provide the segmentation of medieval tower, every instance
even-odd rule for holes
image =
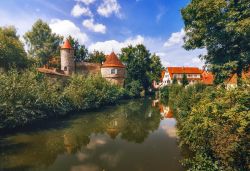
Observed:
[[[61,60],[61,70],[67,75],[69,75],[75,72],[75,68],[74,55],[74,49],[72,48],[68,39],[67,38],[60,50]]]
[[[109,81],[115,84],[122,86],[124,85],[124,82],[126,74],[126,70],[125,65],[122,64],[122,63],[115,54],[113,51],[109,56],[106,57],[106,60],[101,67],[101,73],[102,77],[103,77]]]

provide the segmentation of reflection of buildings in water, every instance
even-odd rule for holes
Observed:
[[[68,154],[72,154],[74,151],[74,142],[71,140],[73,140],[71,136],[69,134],[65,134],[63,135],[64,141],[64,145],[66,150]]]
[[[167,118],[173,118],[173,113],[169,106],[166,106],[161,103],[160,102],[158,99],[157,100],[153,100],[152,102],[152,106],[154,107],[158,107],[160,109],[160,113],[162,117]]]
[[[152,107],[156,107],[158,105],[159,101],[157,98],[156,100],[152,100]]]
[[[116,120],[112,120],[108,125],[108,126],[107,130],[106,130],[108,134],[110,137],[110,138],[115,139],[119,133],[119,129],[120,130],[118,126],[118,121]]]

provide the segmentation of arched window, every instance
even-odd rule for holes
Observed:
[[[64,71],[67,71],[67,66],[65,66],[64,69]]]

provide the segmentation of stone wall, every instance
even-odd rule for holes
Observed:
[[[71,73],[75,72],[75,65],[73,55],[74,57],[74,50],[72,49],[61,49],[61,70],[64,71],[65,74],[68,75],[73,74]]]
[[[80,62],[79,62],[77,63],[76,64],[76,73],[85,75],[90,74],[100,74],[101,72],[101,64],[97,63]]]
[[[126,73],[126,69],[124,68],[110,67],[108,68],[101,68],[101,73],[103,77],[108,78],[115,78],[119,77],[121,78],[125,78]],[[113,69],[117,69],[117,74],[111,74],[111,70]]]
[[[106,79],[112,83],[113,83],[120,86],[124,86],[124,82],[126,75],[126,70],[125,68],[111,67],[108,68],[104,67],[106,68],[101,68],[101,71],[102,77],[106,78]],[[117,73],[115,74],[111,74],[111,70],[114,69],[118,70],[117,71]]]

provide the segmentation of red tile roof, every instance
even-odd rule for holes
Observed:
[[[72,49],[71,45],[68,39],[66,39],[64,43],[61,47],[61,49]]]
[[[106,60],[102,66],[103,67],[116,67],[125,68],[125,64],[124,66],[122,63],[118,58],[114,52],[112,52],[108,57],[107,55]]]
[[[225,81],[226,84],[237,84],[237,78],[238,78],[237,74],[233,74],[230,78]],[[244,71],[242,72],[242,76],[241,76],[243,80],[247,80],[245,79],[250,78],[250,68],[248,71]]]
[[[169,73],[171,78],[173,78],[173,74],[201,74],[202,72],[199,68],[195,67],[167,67],[167,69]]]
[[[214,80],[214,77],[212,73],[207,71],[203,71],[202,74],[202,83],[208,85],[212,85]]]

